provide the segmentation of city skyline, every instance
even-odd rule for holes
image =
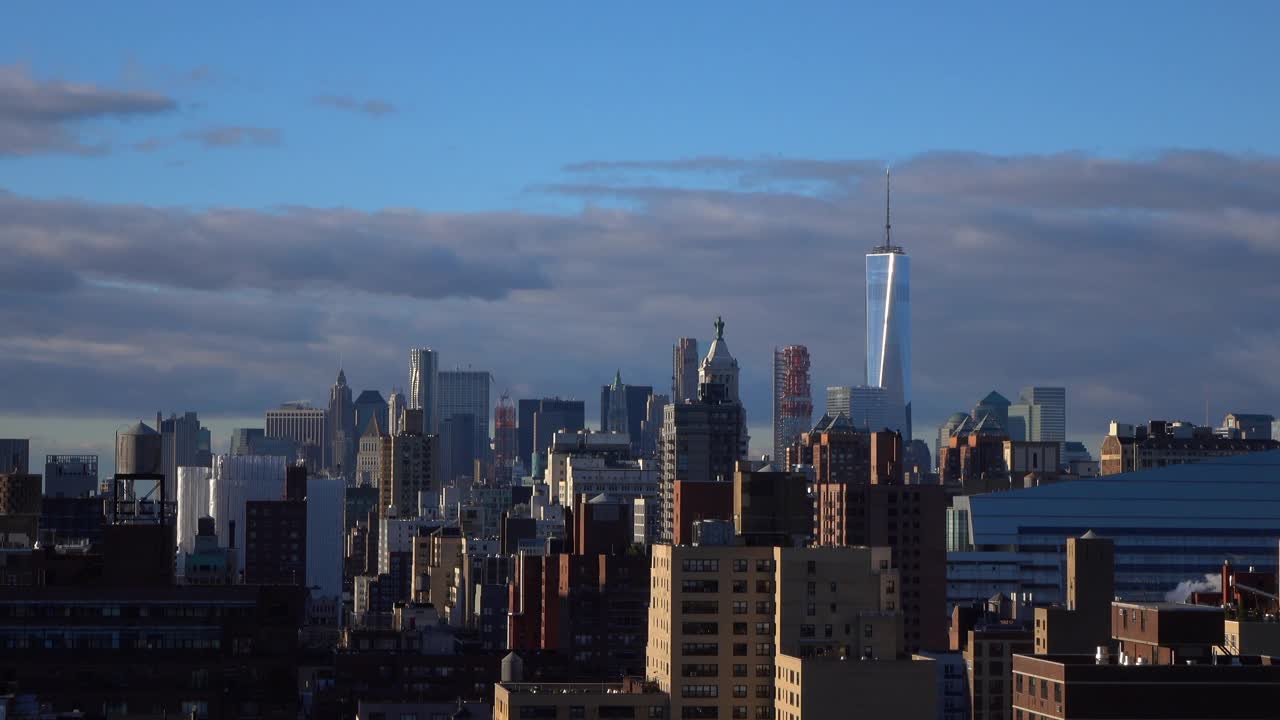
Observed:
[[[579,142],[557,135],[505,172],[491,172],[490,137],[433,110],[429,98],[466,99],[456,83],[420,88],[339,71],[323,79],[247,66],[273,22],[254,27],[241,57],[209,43],[180,47],[143,43],[143,30],[86,8],[78,22],[116,30],[111,48],[85,39],[85,25],[61,38],[42,32],[0,54],[0,93],[7,111],[0,125],[0,275],[7,281],[0,322],[11,331],[0,343],[0,433],[27,436],[48,453],[106,452],[114,427],[165,412],[199,411],[223,448],[232,430],[284,400],[307,397],[319,408],[338,368],[346,369],[354,391],[406,387],[405,349],[426,344],[441,350],[441,368],[484,367],[513,398],[559,395],[588,401],[618,368],[629,381],[665,389],[669,383],[668,348],[682,335],[710,342],[709,318],[721,314],[732,323],[754,451],[768,451],[772,347],[795,343],[810,347],[814,390],[863,382],[863,254],[882,240],[882,168],[894,167],[894,240],[912,251],[913,435],[928,440],[943,421],[997,387],[1066,386],[1071,409],[1067,436],[1096,450],[1111,418],[1203,417],[1280,408],[1280,383],[1272,372],[1280,347],[1268,310],[1276,298],[1269,271],[1280,252],[1270,228],[1280,205],[1280,148],[1268,132],[1275,99],[1237,90],[1268,63],[1245,38],[1268,23],[1223,13],[1150,18],[1126,6],[1100,28],[1082,11],[1038,19],[1068,35],[1079,24],[1125,43],[1152,90],[1140,100],[1129,94],[1136,78],[1089,56],[1047,112],[1026,96],[1023,71],[1061,79],[1065,68],[1015,37],[1000,36],[978,55],[959,53],[944,62],[988,81],[992,112],[929,112],[919,92],[957,102],[936,53],[903,58],[889,77],[850,76],[847,85],[831,85],[837,69],[881,47],[849,48],[805,69],[838,91],[825,96],[785,91],[793,119],[778,127],[749,122],[722,141],[706,131],[724,117],[713,103],[687,102],[687,88],[637,80],[636,87],[680,111],[687,130]],[[1154,22],[1169,32],[1201,32],[1220,52],[1203,54],[1204,75],[1177,73],[1160,61],[1174,51],[1136,29]],[[407,142],[439,120],[457,151],[411,146],[430,173],[409,176],[385,143]],[[297,180],[319,132],[345,139],[332,183]],[[542,130],[562,111],[568,87],[547,83],[531,112]],[[819,15],[849,11],[828,7],[783,21],[798,32],[823,34]],[[1106,128],[1052,114],[1066,107],[1108,109]],[[475,56],[446,42],[404,67]],[[611,37],[652,19],[604,15],[593,16]],[[597,88],[585,109],[628,106],[613,88]],[[716,67],[688,69],[695,86],[721,79]],[[696,36],[661,36],[675,48],[694,52]],[[480,19],[462,11],[439,18],[473,28]],[[865,115],[864,96],[892,97],[905,94]],[[302,25],[333,34],[332,18],[314,17]],[[741,17],[748,38],[774,25]],[[601,69],[632,69],[631,61],[609,55]],[[1220,126],[1190,120],[1210,105]],[[1001,111],[1019,130],[994,134]],[[488,58],[481,69],[487,78],[507,66]],[[1159,82],[1176,78],[1181,94],[1168,97]],[[43,8],[18,13],[40,28]],[[61,116],[16,109],[64,106]],[[421,180],[432,192],[405,193]],[[549,82],[549,67],[529,70]],[[1024,52],[1016,69],[1004,58]]]
[[[0,570],[0,717],[255,719],[265,720],[606,718],[808,720],[849,717],[903,720],[1274,719],[1280,696],[1280,212],[1280,93],[1267,91],[1280,64],[1280,3],[1118,3],[913,5],[847,1],[474,4],[75,4],[55,1],[9,7],[10,42],[0,46]]]

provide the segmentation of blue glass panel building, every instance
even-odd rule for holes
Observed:
[[[1137,601],[1163,600],[1185,581],[1200,581],[1220,572],[1223,561],[1265,572],[1276,572],[1280,535],[1280,451],[1269,451],[1024,489],[957,498],[948,521],[955,526],[948,553],[948,599],[951,603],[985,599],[998,591],[1010,596],[1029,592],[1037,604],[1063,601],[1066,539],[1092,531],[1115,542],[1115,591],[1122,599]]]
[[[903,433],[905,439],[911,439],[911,396],[910,379],[911,357],[910,292],[910,259],[900,246],[884,245],[872,249],[866,256],[866,324],[867,342],[866,385],[883,388],[885,400],[885,426]]]

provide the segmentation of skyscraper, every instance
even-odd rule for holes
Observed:
[[[423,431],[430,434],[438,433],[438,427],[441,416],[439,411],[438,366],[438,353],[430,348],[411,348],[410,353],[410,375],[407,405],[409,409],[423,409]]]
[[[471,416],[474,428],[469,435],[473,440],[473,458],[487,461],[489,456],[490,394],[490,373],[486,371],[454,370],[437,373],[438,398],[436,408],[439,423],[455,415],[466,414]],[[424,408],[424,430],[427,425]],[[468,467],[466,474],[472,472]]]
[[[494,446],[496,479],[504,484],[512,480],[512,467],[517,458],[518,450],[516,408],[508,394],[503,392],[495,409],[495,425]],[[527,457],[523,462],[528,463]]]
[[[867,385],[883,388],[886,394],[886,428],[902,433],[905,438],[911,439],[911,388],[910,261],[903,248],[891,243],[889,215],[889,176],[886,170],[886,216],[884,245],[873,248],[866,256],[866,367]]]
[[[402,416],[406,407],[405,392],[400,388],[393,388],[389,394],[387,404],[387,421],[384,427],[388,435],[392,435],[396,434],[402,430]]]
[[[1026,428],[1027,440],[1035,442],[1052,442],[1065,443],[1066,413],[1066,392],[1064,387],[1030,386],[1022,389],[1020,396],[1021,403],[1033,406]]]
[[[697,340],[693,338],[679,338],[673,349],[673,369],[671,402],[678,403],[696,400],[698,396],[698,373],[699,357]]]
[[[619,370],[615,375],[613,382],[609,385],[607,394],[602,394],[602,430],[608,432],[629,433],[628,422],[628,412],[626,386],[622,383]]]
[[[303,402],[291,402],[282,404],[279,408],[267,411],[265,419],[265,431],[267,437],[278,438],[288,438],[297,444],[299,454],[306,462],[310,470],[317,471],[326,466],[327,412]]]
[[[385,428],[387,424],[388,403],[378,390],[363,390],[354,402],[355,414],[355,426],[354,435],[357,439],[363,435],[370,421],[376,416],[381,428]]]
[[[991,416],[995,418],[1001,428],[1008,431],[1011,402],[999,393],[993,390],[975,405],[972,412],[972,417],[975,422],[980,422],[984,417]]]
[[[162,471],[165,475],[165,489],[167,497],[176,497],[177,467],[202,465],[199,452],[201,426],[196,412],[187,411],[181,417],[172,414],[168,419],[162,419],[157,412],[157,424],[162,436]]]
[[[826,414],[832,417],[842,413],[857,427],[872,430],[880,430],[886,428],[886,395],[883,388],[863,385],[857,386],[828,386],[827,391]]]
[[[561,430],[573,432],[585,429],[585,402],[578,400],[563,400],[559,398],[543,398],[541,399],[521,399],[518,403],[518,426],[517,431],[518,451],[522,461],[531,469],[531,458],[534,453],[546,453],[555,432]]]
[[[613,384],[601,386],[600,423],[600,430],[605,431],[615,430],[609,424],[609,418],[614,417],[618,420],[624,419],[614,415],[620,411],[626,420],[619,425],[617,432],[626,432],[629,437],[633,452],[639,452],[642,444],[642,431],[646,416],[646,411],[650,397],[653,393],[653,387],[629,384],[621,384],[621,395],[626,404],[623,409],[616,408],[611,398],[614,396]],[[620,373],[615,380],[620,381]]]
[[[773,377],[773,457],[774,463],[784,463],[786,456],[786,448],[794,444],[800,433],[811,428],[813,407],[809,376],[810,359],[807,347],[800,345],[791,345],[774,350]]]
[[[355,466],[356,439],[355,426],[355,410],[350,389],[346,382],[345,373],[340,369],[335,384],[331,386],[327,417],[328,440],[329,444],[328,462],[329,466],[344,473],[352,474]]]
[[[669,404],[664,410],[664,420],[659,443],[663,540],[670,542],[675,538],[677,525],[675,509],[676,483],[731,482],[737,461],[746,457],[749,445],[745,411],[738,399],[738,363],[732,356],[723,337],[724,322],[717,317],[716,336],[700,368],[699,395],[697,401]]]

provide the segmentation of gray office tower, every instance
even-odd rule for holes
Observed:
[[[545,453],[555,432],[560,429],[575,432],[585,429],[585,402],[577,400],[563,400],[559,398],[543,398],[518,400],[518,414],[517,441],[520,457],[527,467],[532,467],[531,459],[534,452]]]
[[[410,352],[410,374],[407,403],[407,409],[423,409],[423,428],[425,433],[434,434],[439,432],[439,423],[442,418],[439,405],[438,370],[438,353],[429,348],[412,348]]]
[[[44,482],[44,495],[48,497],[63,497],[78,498],[98,494],[98,455],[46,455]]]
[[[379,391],[375,390],[363,390],[354,402],[355,418],[355,435],[357,444],[367,428],[370,421],[374,418],[378,419],[379,427],[384,429],[388,427],[388,404]]]
[[[676,404],[687,401],[696,401],[698,397],[698,373],[699,363],[698,344],[696,338],[679,338],[673,349],[673,368],[671,401]]]
[[[633,385],[621,383],[620,371],[616,376],[614,384],[602,386],[601,391],[600,416],[600,430],[605,431],[627,432],[634,451],[640,448],[644,422],[646,421],[649,398],[653,393],[652,386]],[[615,407],[615,397],[621,400],[621,408]]]
[[[162,471],[165,476],[165,489],[167,497],[176,498],[177,482],[177,468],[184,466],[203,466],[208,467],[211,463],[211,457],[206,453],[202,453],[202,429],[196,412],[187,411],[180,417],[172,414],[169,419],[162,419],[160,413],[157,413],[157,425],[160,429],[162,454]]]
[[[29,439],[6,439],[0,438],[0,474],[29,474]]]
[[[845,414],[856,427],[869,429],[874,431],[883,429],[887,425],[886,406],[886,393],[883,388],[867,386],[829,386],[827,390],[826,413],[833,417],[840,413]]]
[[[330,467],[339,473],[354,477],[356,443],[358,437],[355,432],[355,410],[352,398],[352,392],[347,384],[344,371],[340,369],[335,384],[331,387],[327,418],[327,425],[330,446],[329,455]]]
[[[866,256],[866,385],[883,388],[886,395],[885,427],[900,432],[908,442],[912,436],[910,281],[910,259],[902,247],[893,245],[890,238],[888,191],[888,171],[886,171],[886,216],[884,244],[873,248]]]
[[[1026,439],[1035,442],[1052,442],[1065,443],[1066,415],[1066,392],[1064,387],[1029,386],[1022,389],[1020,396],[1021,405],[1028,411],[1026,417]],[[1014,415],[1015,409],[1023,410],[1016,405],[1010,407],[1010,416]]]
[[[474,427],[473,439],[475,458],[488,461],[490,438],[489,431],[491,399],[490,394],[491,375],[487,371],[455,370],[438,372],[437,379],[438,398],[436,408],[441,422],[455,415],[472,415]],[[424,412],[424,429],[426,424]]]

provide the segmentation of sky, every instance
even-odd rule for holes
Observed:
[[[604,3],[222,4],[210,9],[153,2],[95,6],[51,1],[8,7],[0,56],[0,436],[33,437],[33,452],[100,452],[108,469],[114,428],[154,414],[198,410],[223,448],[231,432],[285,399],[323,402],[340,365],[356,391],[406,385],[409,346],[439,349],[443,366],[491,369],[498,392],[583,398],[594,416],[600,387],[620,368],[624,381],[668,387],[674,338],[711,339],[717,314],[739,363],[755,451],[767,451],[771,349],[796,342],[810,347],[818,413],[826,385],[859,383],[864,349],[863,253],[883,236],[883,168],[894,168],[893,239],[912,255],[915,436],[930,440],[938,423],[995,389],[1011,398],[1031,383],[1068,386],[1068,435],[1096,448],[1108,421],[1176,417],[1216,423],[1227,410],[1280,413],[1280,135],[1280,94],[1274,92],[1280,6],[1267,2],[989,3]]]

